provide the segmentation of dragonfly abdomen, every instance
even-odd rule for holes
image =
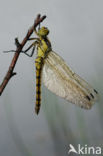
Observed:
[[[37,57],[35,61],[36,71],[36,101],[35,110],[36,114],[38,114],[40,109],[41,103],[41,79],[42,65],[43,65],[42,60],[43,60],[42,57]]]

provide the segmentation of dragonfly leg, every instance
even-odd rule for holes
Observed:
[[[35,49],[35,47],[39,42],[37,40],[31,44],[26,50],[22,51],[21,52],[30,57],[32,57],[34,53]],[[28,54],[27,51],[28,51],[33,47],[31,54]],[[38,38],[30,38],[31,40],[36,39]]]
[[[38,38],[29,38],[28,41],[33,40],[38,40]]]
[[[37,41],[33,42],[26,50],[19,52],[22,53],[23,53],[29,57],[32,57],[34,53],[35,47],[38,42]],[[12,50],[8,51],[2,51],[5,53],[12,52],[16,52],[16,50]],[[26,53],[33,47],[31,54]]]
[[[32,54],[28,54],[27,52],[28,50],[27,49],[24,51],[20,51],[29,57],[32,57],[34,53],[35,49],[35,47],[34,45],[31,53]]]

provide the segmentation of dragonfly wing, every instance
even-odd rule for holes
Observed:
[[[52,51],[51,52],[50,51],[44,61],[44,64],[42,72],[42,78],[45,86],[51,91],[57,95],[65,99],[70,102],[80,106],[87,109],[90,109],[93,103],[96,101],[98,92],[92,88],[89,84],[78,75],[71,70],[65,62],[59,55]]]

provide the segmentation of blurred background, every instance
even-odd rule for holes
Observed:
[[[14,54],[12,53],[4,54],[3,51],[8,50],[15,49],[14,38],[18,37],[21,42],[28,30],[32,25],[37,14],[39,13],[48,15],[47,16],[46,20],[41,24],[46,26],[50,29],[50,33],[49,37],[51,41],[53,50],[63,57],[63,58],[71,68],[93,86],[99,93],[100,97],[99,101],[95,104],[91,110],[84,110],[58,97],[49,91],[42,84],[42,104],[40,112],[38,116],[34,113],[35,97],[35,68],[34,63],[35,55],[31,58],[21,54],[19,58],[14,71],[18,74],[11,79],[0,98],[0,156],[64,156],[68,156],[69,144],[71,144],[77,149],[78,144],[92,146],[98,146],[103,147],[103,81],[103,77],[103,0],[67,0],[60,1],[58,0],[47,1],[49,0],[8,0],[10,1],[1,0],[0,7],[0,83],[2,82],[12,58]]]

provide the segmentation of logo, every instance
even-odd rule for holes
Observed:
[[[73,153],[77,154],[76,155],[80,154],[81,155],[88,155],[86,154],[90,155],[88,154],[92,155],[91,154],[97,155],[101,155],[102,153],[102,148],[98,146],[99,147],[87,146],[88,145],[81,146],[79,143],[76,149],[71,143],[69,146],[68,156],[69,155]]]

